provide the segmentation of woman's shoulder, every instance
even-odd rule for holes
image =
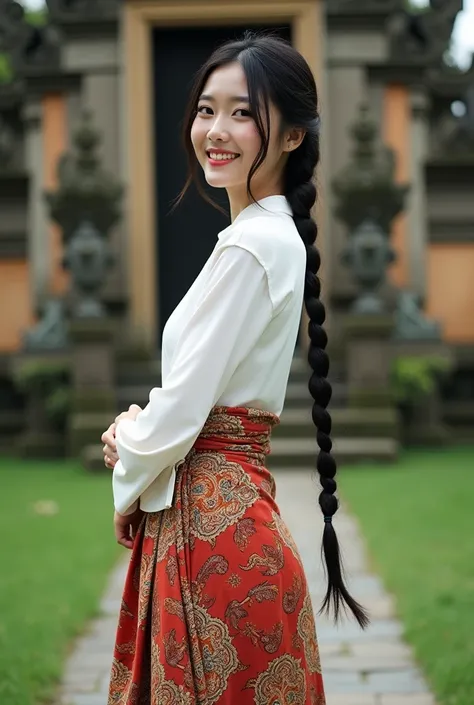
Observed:
[[[236,225],[219,247],[230,247],[235,246],[246,250],[253,255],[266,272],[272,304],[276,311],[290,296],[299,289],[303,280],[306,266],[306,250],[292,218],[287,216],[276,217],[263,214]]]
[[[255,216],[236,225],[222,244],[227,246],[236,245],[248,250],[255,255],[264,266],[270,266],[290,259],[289,265],[293,262],[297,268],[301,261],[306,261],[306,253],[305,248],[292,217],[284,214],[263,213]]]

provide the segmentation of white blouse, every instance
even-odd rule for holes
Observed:
[[[214,250],[195,281],[166,323],[162,343],[162,386],[151,390],[148,403],[135,420],[123,419],[116,428],[116,440],[119,459],[113,473],[114,508],[121,514],[131,513],[139,505],[145,512],[155,512],[171,506],[175,480],[175,467],[190,451],[214,406],[239,406],[259,408],[280,415],[283,408],[287,384],[301,317],[306,263],[305,247],[294,223],[291,209],[285,197],[278,195],[265,198],[243,210],[229,227],[220,233]]]

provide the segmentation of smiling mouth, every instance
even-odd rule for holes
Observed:
[[[216,162],[223,163],[227,163],[233,161],[239,157],[240,155],[236,153],[228,153],[214,152],[209,149],[206,153],[210,161],[216,163]]]

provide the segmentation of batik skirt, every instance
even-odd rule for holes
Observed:
[[[278,416],[254,409],[215,406],[190,453],[178,468],[173,506],[161,512],[146,514],[135,539],[121,606],[112,671],[108,705],[324,705],[325,701],[312,606],[299,552],[275,502],[275,482],[264,464],[270,448],[271,428],[278,423]]]

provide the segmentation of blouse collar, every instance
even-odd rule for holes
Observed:
[[[231,228],[235,225],[255,217],[271,214],[283,214],[292,217],[293,215],[291,207],[287,199],[284,195],[273,195],[259,200],[255,203],[252,203],[240,212],[231,225],[219,234],[219,238]]]

